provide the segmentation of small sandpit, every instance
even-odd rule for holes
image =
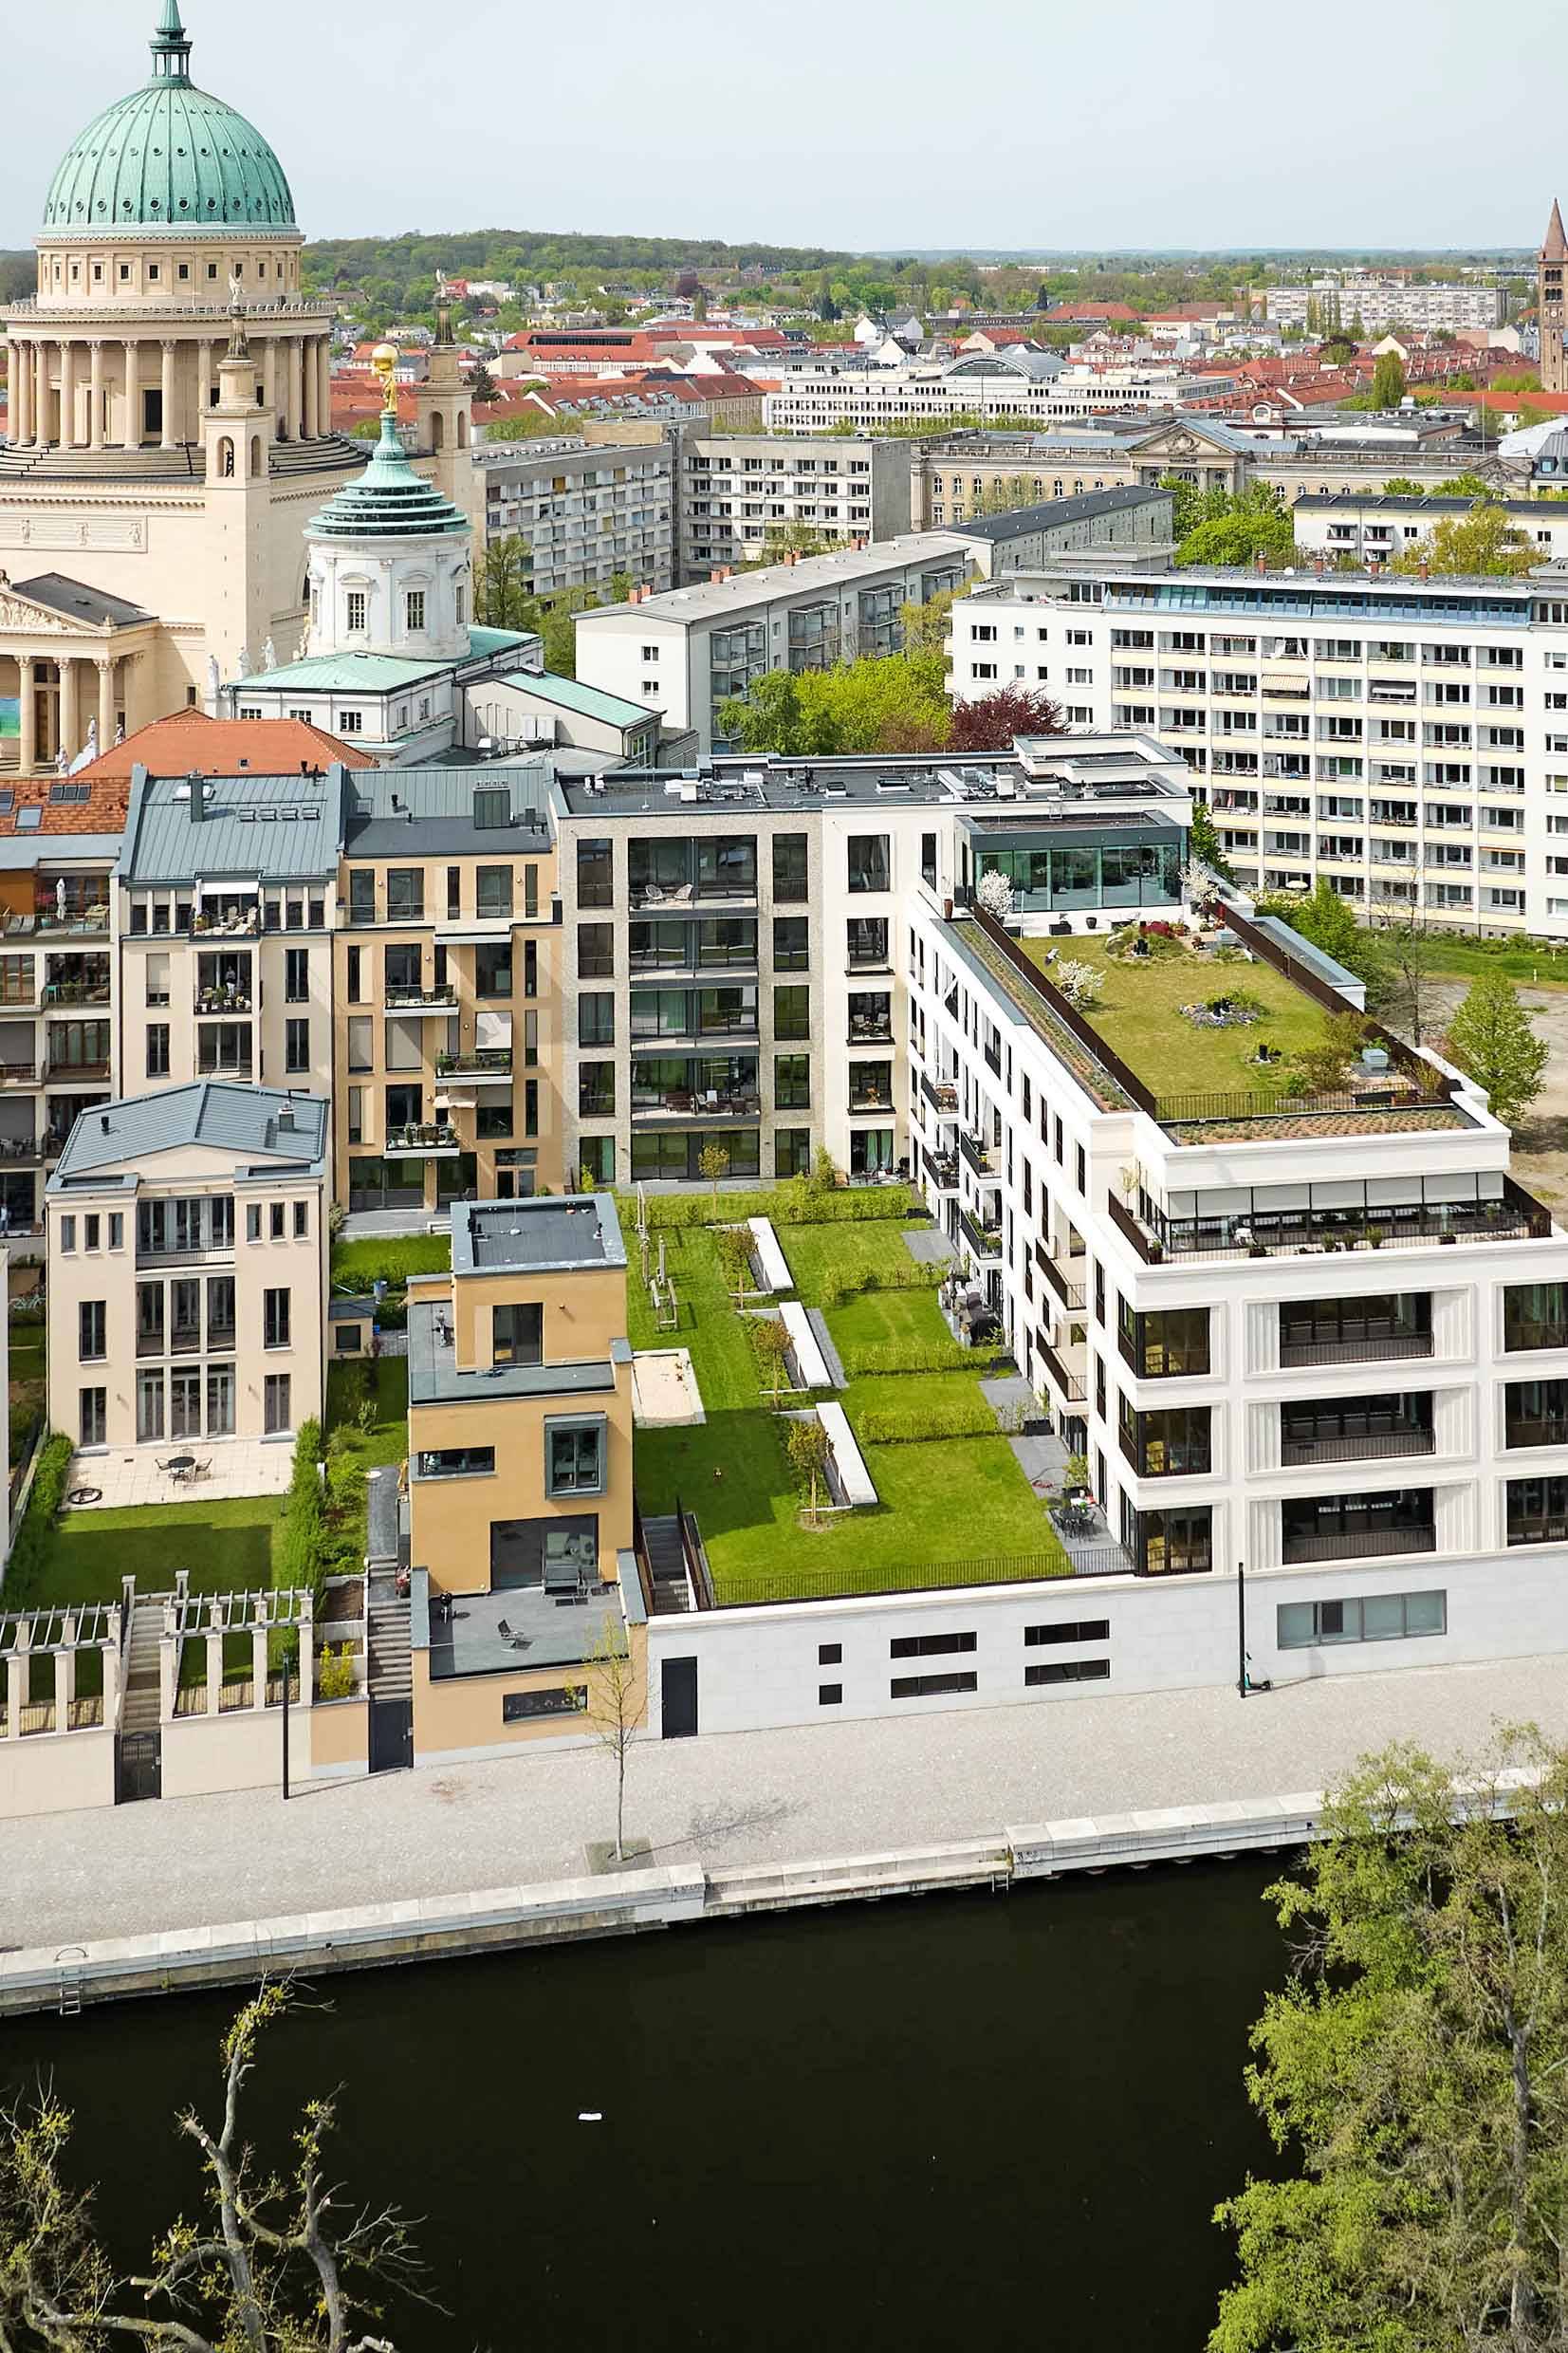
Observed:
[[[648,1427],[670,1427],[704,1423],[706,1418],[690,1350],[682,1347],[636,1352],[633,1363],[634,1412],[636,1425]]]

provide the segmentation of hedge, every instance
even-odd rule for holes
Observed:
[[[913,1339],[860,1347],[839,1343],[839,1354],[849,1380],[874,1375],[911,1374],[987,1370],[987,1365],[978,1361],[974,1352],[952,1341],[930,1341]]]
[[[320,1422],[312,1417],[302,1423],[297,1436],[290,1484],[274,1553],[273,1584],[276,1590],[310,1589],[319,1603],[323,1598],[325,1568],[324,1555],[325,1510],[319,1466],[323,1454],[323,1434]]]
[[[907,1223],[913,1214],[925,1213],[925,1203],[914,1201],[907,1185],[852,1187],[827,1190],[792,1182],[775,1189],[720,1194],[716,1204],[710,1191],[651,1195],[645,1200],[651,1230],[692,1228],[738,1223],[754,1216],[769,1217],[776,1226],[895,1221]],[[636,1229],[636,1196],[619,1194],[617,1202],[624,1232],[629,1239]]]
[[[982,1394],[961,1399],[950,1399],[938,1405],[867,1409],[857,1416],[854,1425],[857,1437],[864,1445],[922,1442],[955,1437],[1004,1436],[995,1414]]]
[[[44,1440],[23,1520],[6,1568],[4,1594],[8,1607],[27,1603],[46,1565],[74,1451],[70,1437],[55,1431]]]
[[[947,1272],[945,1267],[912,1261],[908,1267],[895,1266],[880,1269],[866,1268],[829,1271],[821,1279],[819,1304],[825,1307],[839,1306],[866,1293],[883,1290],[908,1291],[938,1289]]]

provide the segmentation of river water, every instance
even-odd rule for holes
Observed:
[[[1264,1888],[1280,1865],[1240,1862],[1151,1871],[1014,1891],[839,1909],[323,1981],[274,2035],[246,2114],[258,2148],[284,2160],[290,2114],[304,2097],[341,2084],[341,2167],[353,2193],[420,2216],[417,2237],[445,2313],[408,2307],[390,2315],[400,2353],[595,2353],[611,2347],[991,2346],[1197,2353],[1230,2268],[1231,2242],[1209,2222],[1212,2206],[1270,2157],[1241,2086],[1248,2028],[1288,1963]],[[219,2039],[238,1994],[151,2000],[0,2028],[0,2076],[11,2095],[46,2069],[78,2115],[73,2171],[99,2185],[101,2219],[120,2259],[139,2262],[157,2228],[196,2206],[195,2169],[172,2126],[187,2102],[216,2114]]]

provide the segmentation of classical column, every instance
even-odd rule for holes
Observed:
[[[114,664],[112,658],[97,658],[96,663],[98,677],[98,750],[101,754],[112,745],[114,734]]]
[[[140,406],[138,343],[135,339],[127,338],[124,342],[124,417],[122,445],[127,452],[135,452],[140,447]]]
[[[269,418],[269,435],[275,436],[278,430],[279,385],[278,380],[278,342],[276,336],[267,336],[263,347],[264,387],[263,398]]]
[[[34,382],[34,442],[40,448],[47,447],[49,439],[49,390],[46,343],[40,340],[33,346]]]
[[[65,750],[68,758],[74,758],[80,749],[79,668],[77,660],[64,656],[58,663],[60,683],[59,699],[59,744]]]
[[[9,415],[9,434],[13,444],[24,445],[31,438],[31,390],[30,347],[24,341],[12,344],[12,363],[10,377],[10,405]]]
[[[96,338],[90,343],[90,364],[88,448],[95,452],[102,451],[104,439],[104,419],[103,416],[104,391],[102,342]]]
[[[23,774],[30,773],[36,763],[36,718],[35,679],[36,657],[24,656],[19,660],[20,719],[20,769]]]
[[[75,391],[75,346],[63,339],[59,344],[60,360],[60,445],[63,450],[76,447]]]
[[[303,413],[302,418],[304,435],[306,439],[316,439],[319,431],[317,418],[319,385],[319,372],[316,366],[314,350],[309,343],[302,339]]]
[[[299,441],[302,433],[303,393],[303,350],[301,339],[291,336],[286,342],[286,352],[287,369],[285,414],[286,437],[291,441]]]
[[[204,338],[198,344],[198,397],[194,438],[200,439],[203,428],[202,421],[210,406],[212,382],[212,341]]]
[[[18,364],[18,347],[14,340],[8,338],[6,345],[7,404],[7,437],[13,445],[17,438]]]
[[[331,357],[330,337],[318,338],[317,351],[320,379],[319,408],[320,431],[324,438],[332,434],[331,408]]]
[[[174,339],[163,339],[161,345],[161,424],[160,448],[166,451],[177,447],[175,435],[175,358],[177,345]]]

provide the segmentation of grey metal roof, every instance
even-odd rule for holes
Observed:
[[[611,1195],[600,1193],[563,1197],[544,1196],[511,1201],[459,1202],[452,1209],[452,1262],[454,1274],[513,1270],[539,1272],[595,1267],[625,1267],[626,1255],[615,1203]]]
[[[51,572],[10,584],[17,595],[93,626],[135,626],[157,618],[138,605],[63,575]]]
[[[49,1192],[68,1190],[71,1182],[129,1161],[138,1164],[153,1156],[195,1145],[233,1155],[237,1163],[262,1162],[255,1173],[267,1175],[285,1165],[320,1175],[324,1169],[327,1106],[322,1098],[209,1079],[153,1094],[109,1102],[78,1117],[48,1185]]]
[[[1128,486],[1050,500],[950,527],[964,536],[996,543],[1034,533],[1069,528],[1097,516],[1161,501],[1173,508],[1174,492],[1150,486]]]
[[[1427,513],[1437,515],[1470,512],[1477,500],[1461,495],[1388,495],[1378,492],[1341,491],[1331,493],[1306,493],[1294,502],[1295,509],[1309,513],[1345,510],[1376,510],[1415,519]],[[1500,497],[1491,492],[1486,503],[1502,506],[1508,513],[1531,516],[1537,520],[1551,519],[1550,503],[1539,499]]]
[[[347,781],[343,853],[353,859],[491,852],[505,858],[522,834],[530,838],[522,845],[535,853],[541,846],[537,837],[547,834],[551,762],[545,757],[523,762],[359,770]],[[509,796],[510,823],[505,825],[477,825],[474,821],[475,793],[504,791]]]
[[[608,1358],[577,1363],[531,1365],[505,1363],[483,1372],[459,1370],[451,1341],[438,1338],[435,1301],[412,1300],[408,1311],[409,1404],[492,1402],[499,1399],[548,1396],[570,1398],[614,1393],[615,1370]],[[450,1321],[440,1327],[450,1333]]]
[[[329,878],[336,870],[343,817],[345,770],[336,763],[323,777],[252,775],[198,779],[151,777],[139,764],[135,768],[119,874],[124,883],[211,881],[226,879],[287,880]]]

